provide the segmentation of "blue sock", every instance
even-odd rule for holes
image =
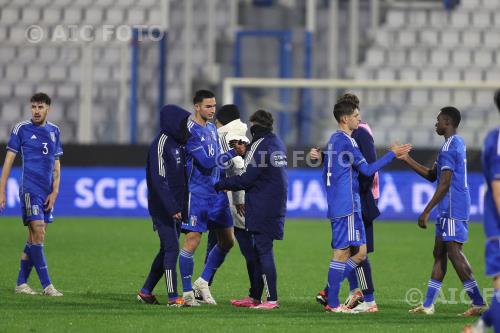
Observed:
[[[498,330],[496,332],[500,331],[500,316],[498,315],[500,312],[500,289],[495,289],[495,292],[488,310],[482,314],[481,318],[488,327],[493,327]]]
[[[471,280],[467,281],[464,281],[463,284],[464,288],[471,299],[474,306],[475,305],[485,305],[485,302],[482,296],[478,286],[476,280]]]
[[[356,270],[352,270],[347,276],[347,277],[349,284],[350,291],[352,291],[359,288],[358,281],[356,273]]]
[[[181,248],[179,258],[179,269],[181,274],[183,289],[184,292],[192,291],[192,277],[194,269],[194,261],[193,254]]]
[[[436,299],[439,294],[440,289],[442,285],[442,282],[436,280],[430,279],[428,283],[428,287],[425,299],[423,305],[425,307],[429,307],[434,304],[434,303]]]
[[[24,253],[28,258],[25,260],[20,259],[20,269],[17,282],[17,286],[22,284],[27,283],[30,274],[33,266],[33,262],[30,258],[30,250],[31,244],[27,242],[23,251]]]
[[[212,250],[208,256],[204,269],[201,275],[201,278],[208,282],[209,282],[216,271],[221,265],[223,263],[227,253],[220,248],[219,245],[215,245]]]
[[[32,244],[30,248],[31,259],[38,274],[42,287],[45,288],[51,284],[51,282],[48,271],[48,268],[45,257],[43,244]]]
[[[329,269],[328,274],[328,283],[329,287],[328,292],[328,305],[333,308],[340,306],[339,297],[339,293],[342,282],[344,278],[344,272],[346,267],[346,263],[337,261],[331,260]]]
[[[350,279],[348,278],[353,274],[356,280],[355,271],[356,267],[358,267],[358,263],[357,265],[350,257],[345,263],[344,278]],[[351,283],[350,280],[349,283]],[[357,282],[356,283],[357,285]]]
[[[277,275],[276,268],[274,260],[274,255],[272,251],[268,252],[259,256],[259,262],[262,274],[262,278],[264,285],[266,291],[267,301],[278,301],[277,284]]]

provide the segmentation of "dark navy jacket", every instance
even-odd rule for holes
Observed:
[[[183,219],[186,215],[187,189],[187,179],[185,171],[185,155],[184,146],[186,139],[186,120],[191,114],[187,111],[174,105],[167,105],[162,108],[160,115],[160,132],[155,138],[150,145],[147,159],[146,174],[148,193],[148,209],[151,216],[171,220],[173,215],[179,212],[182,212]]]
[[[223,179],[215,186],[217,190],[225,189],[234,191],[245,190],[245,212],[246,228],[252,232],[256,232],[268,235],[274,239],[282,239],[284,231],[284,224],[286,209],[288,182],[286,169],[287,165],[286,148],[283,142],[274,134],[269,132],[260,138],[255,138],[246,154],[245,159],[246,172],[241,175]]]
[[[374,176],[369,177],[359,174],[358,180],[359,182],[359,191],[363,221],[366,223],[372,223],[374,219],[378,217],[380,213],[373,195],[372,188]],[[368,164],[375,162],[377,159],[373,136],[364,128],[360,127],[353,131],[351,135],[356,142]]]

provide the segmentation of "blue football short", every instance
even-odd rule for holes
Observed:
[[[445,217],[438,217],[436,223],[436,229],[435,236],[440,237],[443,241],[448,242],[452,241],[460,243],[465,243],[468,239],[468,222],[464,221],[457,220]]]
[[[226,192],[222,192],[214,196],[204,196],[190,192],[189,199],[189,207],[187,219],[182,225],[182,230],[189,232],[206,232],[210,229],[214,229],[229,228],[233,226],[233,222]]]
[[[344,249],[350,247],[358,247],[366,243],[366,238],[364,226],[361,214],[360,212],[355,212],[355,213],[345,217],[337,218],[331,220],[332,232],[332,241],[331,245],[333,249]]]
[[[52,210],[46,213],[44,203],[46,198],[28,193],[23,193],[25,194],[20,195],[20,201],[21,205],[22,213],[23,224],[27,226],[31,221],[43,221],[46,223],[52,223],[54,219],[53,217]]]
[[[491,277],[500,276],[500,238],[496,238],[487,240],[486,245],[485,251],[486,267],[486,275]]]

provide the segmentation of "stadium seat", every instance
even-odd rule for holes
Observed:
[[[393,28],[398,28],[405,25],[407,23],[406,20],[406,14],[404,11],[398,10],[392,10],[387,13],[387,26]]]
[[[1,47],[0,50],[0,59],[1,59],[3,63],[8,63],[13,59],[14,59],[16,53],[16,49],[13,47]]]
[[[108,8],[106,15],[106,21],[108,24],[115,25],[121,24],[125,21],[124,20],[125,13],[123,9],[118,7],[113,6],[113,7]]]
[[[474,65],[481,68],[487,68],[491,67],[494,63],[493,56],[493,52],[489,50],[483,49],[478,49],[474,51],[474,55],[473,57],[474,61]]]
[[[425,65],[429,63],[429,57],[428,50],[424,48],[413,48],[409,50],[409,58],[408,65],[419,67]]]
[[[470,30],[468,29],[463,31],[462,36],[463,46],[469,48],[473,48],[478,47],[482,44],[481,37],[481,30]]]
[[[449,22],[448,19],[448,15],[445,11],[441,10],[435,10],[430,12],[430,23],[432,27],[438,28],[447,27]]]
[[[412,89],[414,90],[409,90],[409,92],[408,101],[410,105],[423,105],[429,101],[429,91],[425,89]]]
[[[408,17],[407,19],[409,23],[410,26],[414,27],[419,29],[428,26],[428,11],[411,11],[408,13]]]
[[[63,18],[62,23],[67,25],[76,24],[80,23],[82,19],[82,11],[80,8],[70,7],[66,7],[65,9],[64,7]]]
[[[500,32],[497,28],[497,30],[489,30],[484,32],[484,46],[488,48],[498,49],[499,42],[500,40]]]
[[[463,71],[463,80],[466,81],[481,81],[484,79],[483,76],[483,71],[479,69],[475,68],[468,68]]]
[[[434,67],[427,67],[420,71],[420,79],[424,81],[439,81],[440,77],[439,76],[439,72],[438,68]]]
[[[481,6],[481,0],[465,0],[461,2],[461,4],[462,8],[467,9],[475,9]]]
[[[57,96],[62,99],[73,100],[77,99],[78,94],[78,90],[76,86],[71,84],[66,83],[58,86],[57,91]]]
[[[20,11],[18,8],[14,8],[10,6],[1,9],[0,22],[4,25],[11,25],[18,22],[20,18]]]
[[[28,25],[38,23],[40,19],[40,12],[37,8],[29,7],[24,7],[22,10],[21,18],[21,22],[24,24]]]
[[[442,67],[450,64],[450,55],[448,51],[444,49],[435,49],[431,51],[430,56],[431,64],[436,67]]]
[[[431,140],[430,135],[430,130],[423,128],[416,128],[409,131],[410,135],[410,141],[414,147],[427,147],[429,144]]]
[[[441,71],[441,80],[446,81],[460,81],[461,79],[461,71],[457,68],[451,67],[447,67]]]
[[[7,101],[8,102],[2,103],[2,117],[3,121],[10,123],[12,127],[13,126],[15,122],[19,120],[21,118],[22,106],[20,103]]]
[[[439,35],[437,30],[433,29],[423,29],[421,30],[420,31],[420,43],[426,46],[437,46],[439,43]]]
[[[5,98],[10,97],[10,96],[12,92],[12,87],[10,83],[0,81],[0,96],[1,98]]]
[[[29,46],[21,48],[19,48],[17,53],[16,62],[24,64],[29,64],[33,62],[36,58],[37,56],[37,50],[35,46],[29,45]]]
[[[478,107],[483,107],[487,109],[493,109],[493,91],[489,90],[479,90],[475,92],[475,94],[474,105]],[[500,77],[500,72],[499,74],[499,79]]]
[[[458,30],[452,30],[448,29],[442,31],[440,40],[441,46],[448,48],[454,48],[458,45],[460,45],[460,41],[459,32]]]
[[[16,82],[20,80],[24,77],[24,68],[22,65],[12,64],[5,68],[5,72],[4,77],[11,82]]]
[[[431,101],[433,105],[442,105],[442,106],[451,104],[452,98],[452,93],[450,90],[446,89],[433,89],[431,95]]]
[[[491,70],[486,71],[486,81],[500,81],[500,71],[498,70],[493,69]]]
[[[28,66],[27,69],[26,74],[26,78],[29,80],[34,82],[42,80],[46,77],[47,73],[46,72],[46,68],[43,66]]]
[[[91,8],[86,8],[85,11],[84,17],[85,17],[84,21],[86,24],[101,25],[102,26],[104,13],[102,9],[94,7],[89,7]]]
[[[405,67],[401,68],[399,73],[400,75],[400,79],[402,80],[415,81],[419,79],[419,72],[417,69],[417,68],[408,67]]]
[[[403,29],[398,32],[398,41],[399,45],[406,47],[410,47],[415,45],[417,41],[417,35],[416,31]]]
[[[490,9],[495,9],[500,8],[500,3],[496,0],[482,0],[482,4],[485,8]]]
[[[472,62],[470,49],[457,49],[451,52],[452,64],[456,67],[463,68],[468,67]]]
[[[383,51],[379,49],[369,49],[367,55],[367,65],[372,66],[378,66],[383,64],[385,60],[385,56],[384,51]]]
[[[128,25],[141,25],[147,23],[145,19],[146,18],[145,11],[143,8],[130,8],[127,13],[127,17],[125,21]]]
[[[455,11],[451,13],[451,22],[450,20],[451,25],[455,28],[465,28],[469,26],[471,22],[470,17],[470,13],[467,11]]]
[[[67,69],[65,66],[57,65],[53,65],[48,68],[48,77],[50,80],[61,81],[65,80],[67,76]]]

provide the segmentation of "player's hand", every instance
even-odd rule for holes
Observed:
[[[44,203],[45,208],[45,212],[48,212],[52,210],[54,206],[57,197],[57,193],[51,192],[47,197]]]
[[[0,192],[0,212],[3,211],[6,205],[6,193],[4,192]]]
[[[235,204],[236,210],[239,216],[240,215],[242,217],[246,216],[245,215],[245,205],[243,204]]]
[[[309,153],[312,160],[317,160],[321,161],[322,159],[321,149],[317,147],[312,147]]]
[[[410,144],[401,144],[403,145],[396,144],[392,144],[389,148],[389,150],[393,152],[396,156],[399,159],[405,155],[407,155],[412,149],[412,145]]]
[[[427,227],[427,221],[429,217],[429,213],[425,212],[424,212],[419,216],[418,221],[418,226],[423,229],[426,229]]]
[[[180,212],[177,213],[172,216],[173,219],[178,221],[182,221],[182,213]]]

